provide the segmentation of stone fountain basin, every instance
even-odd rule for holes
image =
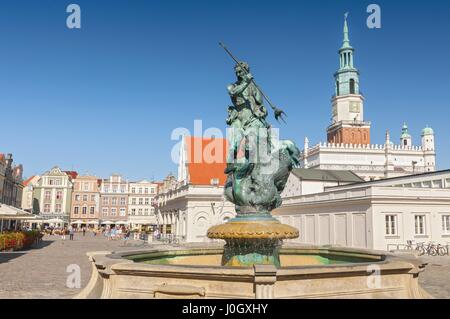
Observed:
[[[311,246],[296,244],[284,244],[280,251],[280,269],[270,265],[255,265],[251,267],[221,267],[223,245],[219,243],[204,243],[202,244],[186,244],[174,246],[158,245],[150,249],[122,252],[92,252],[87,253],[92,263],[92,277],[86,287],[76,298],[252,298],[427,298],[431,297],[418,285],[418,276],[425,266],[418,258],[412,255],[397,256],[387,252],[370,250],[327,246]]]

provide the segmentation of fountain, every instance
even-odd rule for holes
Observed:
[[[292,141],[279,141],[266,119],[268,113],[263,103],[264,98],[274,111],[276,120],[283,119],[284,112],[274,106],[255,82],[247,63],[239,61],[224,47],[236,62],[235,70],[237,81],[227,87],[233,104],[228,109],[227,123],[231,128],[227,169],[227,179],[224,189],[226,198],[235,204],[237,216],[224,224],[213,226],[207,232],[208,238],[225,240],[225,244],[218,243],[184,244],[174,246],[156,245],[150,249],[123,253],[103,252],[93,252],[88,254],[92,264],[92,277],[85,289],[79,294],[77,298],[353,298],[423,298],[429,295],[418,286],[418,275],[425,267],[418,259],[395,256],[386,252],[327,246],[311,246],[282,242],[287,239],[296,239],[299,235],[298,229],[282,224],[271,215],[271,211],[282,204],[281,195],[291,170],[298,164],[299,150]],[[379,281],[372,280],[375,275]]]

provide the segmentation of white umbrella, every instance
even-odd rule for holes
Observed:
[[[44,222],[51,223],[63,223],[65,222],[61,219],[57,218],[52,218],[54,219],[49,219]]]
[[[127,221],[119,221],[115,223],[120,225],[121,224],[126,225],[130,223]]]
[[[138,220],[136,221],[132,221],[133,224],[146,225],[148,225],[157,224],[154,222],[142,220]]]
[[[46,220],[41,217],[37,215],[34,215],[25,219],[27,220],[25,221],[30,222],[36,223],[38,222],[42,222]]]
[[[87,224],[92,225],[97,225],[100,223],[97,221],[88,221]]]
[[[72,224],[80,224],[85,223],[81,220],[78,220],[71,223]]]
[[[15,207],[3,204],[0,204],[0,217],[6,219],[23,219],[23,217],[30,218],[32,218],[34,215],[26,211],[19,209]]]
[[[109,221],[102,221],[101,224],[104,225],[110,225],[114,223],[110,221]]]

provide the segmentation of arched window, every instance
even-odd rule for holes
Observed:
[[[404,142],[404,146],[407,146],[407,140],[405,138]]]
[[[355,81],[354,79],[350,79],[350,94],[355,94]]]
[[[340,95],[339,88],[339,81],[336,81],[336,95],[339,96]]]

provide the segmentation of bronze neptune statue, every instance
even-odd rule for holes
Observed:
[[[264,98],[273,109],[277,120],[286,114],[281,110],[273,106],[267,97],[255,82],[247,62],[240,62],[221,44],[236,62],[234,70],[237,78],[236,82],[229,85],[227,89],[233,105],[228,107],[228,116],[226,122],[230,127],[228,161],[226,169],[227,179],[224,192],[227,199],[235,204],[237,216],[227,223],[211,227],[208,231],[208,237],[224,239],[226,243],[222,264],[233,266],[247,266],[253,264],[273,264],[279,266],[278,251],[283,239],[295,238],[299,235],[298,230],[290,226],[284,225],[271,216],[271,211],[281,205],[282,201],[280,195],[285,186],[291,170],[299,164],[299,151],[293,142],[288,140],[280,141],[267,121],[268,112],[264,104]]]

